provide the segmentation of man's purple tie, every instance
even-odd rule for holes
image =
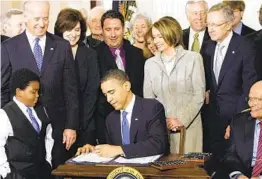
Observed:
[[[259,122],[260,127],[260,131],[258,145],[256,159],[255,165],[254,165],[252,173],[252,177],[258,177],[262,171],[262,122]]]

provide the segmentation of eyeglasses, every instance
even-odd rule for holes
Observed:
[[[262,102],[262,98],[251,97],[247,97],[245,98],[246,102],[251,103],[251,102],[258,103]]]
[[[216,28],[221,26],[227,23],[229,21],[226,21],[220,24],[210,23],[208,23],[205,25],[208,27],[215,27]]]

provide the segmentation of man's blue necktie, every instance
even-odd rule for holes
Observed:
[[[27,110],[28,115],[29,113],[29,117],[31,121],[34,128],[39,135],[40,132],[40,128],[38,123],[35,117],[32,112],[32,109],[28,107]]]
[[[36,37],[35,42],[33,50],[34,55],[37,65],[37,66],[39,70],[40,72],[41,70],[42,65],[43,61],[43,58],[41,46],[39,44],[39,40],[41,39],[37,38]]]
[[[123,111],[122,114],[122,143],[123,145],[127,145],[130,144],[130,128],[127,118],[127,114],[129,114],[125,111]]]

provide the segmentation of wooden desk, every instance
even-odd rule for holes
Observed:
[[[196,168],[182,168],[164,171],[159,170],[149,166],[144,167],[146,166],[140,167],[136,166],[132,168],[134,168],[138,170],[145,178],[167,178],[192,179],[190,178],[199,179],[208,179],[209,177],[205,171],[204,169],[195,167]],[[111,165],[104,166],[84,165],[64,164],[66,165],[61,165],[56,169],[52,172],[53,175],[67,177],[102,177],[106,178],[109,173],[113,170],[120,166],[109,166]],[[177,158],[177,156],[173,155],[171,155],[167,157],[164,157],[160,160],[171,160]]]

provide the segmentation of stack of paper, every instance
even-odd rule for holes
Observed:
[[[138,158],[127,159],[122,157],[118,157],[118,158],[114,160],[114,162],[128,164],[128,163],[133,164],[147,164],[155,161],[161,157],[163,155],[153,155],[155,156],[151,156]]]
[[[96,163],[106,163],[114,159],[115,158],[108,158],[100,157],[98,154],[94,153],[86,153],[82,154],[74,158],[73,161],[77,163],[85,162]]]

